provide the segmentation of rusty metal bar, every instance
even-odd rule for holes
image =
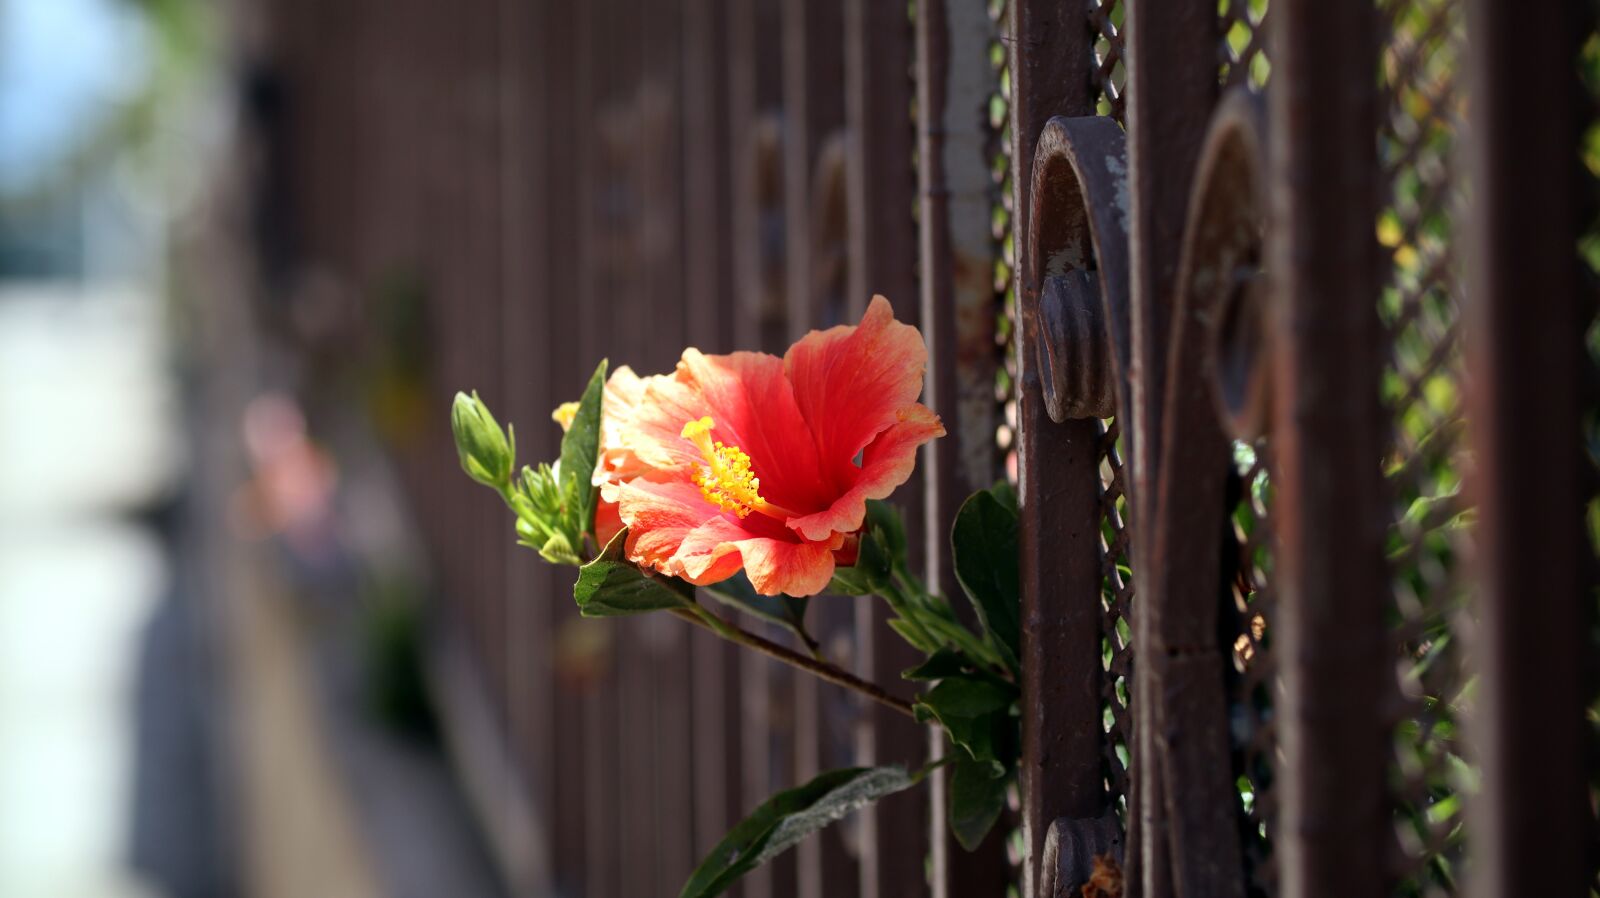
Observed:
[[[1096,687],[1100,673],[1099,434],[1094,420],[1051,421],[1044,404],[1037,335],[1020,325],[1016,330],[1019,382],[1017,389],[1018,479],[1021,514],[1022,618],[1022,759],[1019,773],[1026,858],[1023,863],[1023,894],[1032,898],[1038,891],[1046,834],[1056,818],[1089,819],[1099,815],[1100,777],[1100,698]],[[1094,49],[1082,4],[1055,0],[1015,0],[1009,12],[1012,153],[1012,217],[1017,273],[1043,268],[1026,256],[1032,204],[1032,174],[1037,144],[1051,116],[1094,114],[1090,77]],[[1030,291],[1035,297],[1042,286],[1021,275],[1016,284],[1019,305]],[[1023,321],[1020,307],[1013,320]]]
[[[1159,676],[1158,641],[1166,599],[1154,574],[1164,570],[1167,562],[1155,550],[1156,512],[1189,521],[1197,509],[1167,508],[1157,495],[1170,314],[1191,179],[1217,89],[1216,5],[1188,0],[1147,0],[1127,7],[1125,31],[1128,80],[1126,92],[1132,221],[1130,239],[1132,275],[1131,350],[1135,376],[1130,379],[1131,409],[1125,410],[1136,565],[1135,643],[1137,650],[1134,697],[1135,741],[1133,752],[1134,800],[1129,802],[1139,853],[1128,860],[1143,895],[1158,898],[1174,893],[1172,866],[1190,849],[1171,837],[1162,747],[1174,734],[1163,733],[1162,711],[1167,700]]]
[[[1580,48],[1595,33],[1592,5],[1477,0],[1469,5],[1469,58],[1473,67],[1472,176],[1475,226],[1469,255],[1469,416],[1477,462],[1470,485],[1477,501],[1480,584],[1476,653],[1481,674],[1481,700],[1473,732],[1483,784],[1472,810],[1472,895],[1589,895],[1595,875],[1595,824],[1590,799],[1593,731],[1585,715],[1595,696],[1595,561],[1586,533],[1585,508],[1594,495],[1594,469],[1584,450],[1583,416],[1594,407],[1583,386],[1595,373],[1584,339],[1596,311],[1592,280],[1585,284],[1576,246],[1593,220],[1594,176],[1580,166],[1583,129],[1595,116],[1579,76]]]
[[[1279,723],[1284,760],[1278,847],[1285,894],[1310,898],[1383,893],[1382,863],[1391,838],[1384,800],[1387,750],[1385,728],[1376,713],[1386,695],[1384,501],[1379,465],[1384,417],[1379,407],[1380,325],[1377,314],[1376,177],[1375,13],[1371,4],[1275,0],[1270,21],[1273,86],[1269,98],[1269,222],[1265,260],[1285,322],[1286,348],[1274,361],[1276,410],[1273,435],[1277,474],[1274,522],[1279,540],[1279,650],[1285,691]]]
[[[961,595],[949,558],[948,535],[957,510],[968,495],[993,483],[1001,474],[995,435],[998,418],[994,390],[996,373],[995,320],[1000,311],[995,300],[994,273],[998,254],[990,224],[996,190],[990,172],[992,143],[987,118],[990,97],[998,91],[998,77],[988,57],[994,29],[984,4],[923,0],[917,6],[918,155],[920,196],[921,322],[931,352],[925,400],[943,419],[949,435],[925,449],[925,568],[928,581],[949,596]],[[945,798],[947,778],[942,770],[931,779],[934,895],[997,894],[1011,876],[999,825],[974,855],[964,852],[947,832]],[[943,737],[935,733],[930,751],[943,752]]]
[[[871,294],[889,296],[901,321],[918,322],[916,228],[912,212],[916,194],[915,133],[910,111],[914,93],[911,73],[912,25],[904,7],[867,0],[847,0],[845,62],[849,220],[848,318],[857,320]],[[924,790],[912,790],[861,811],[860,893],[866,898],[911,898],[927,894],[925,863],[929,851],[928,802]],[[857,672],[876,683],[897,683],[899,672],[917,663],[920,655],[887,627],[884,609],[877,602],[856,603]],[[858,763],[922,764],[929,747],[925,729],[875,704],[863,710],[868,725],[857,727]],[[922,531],[921,470],[893,498],[905,516],[911,541]]]

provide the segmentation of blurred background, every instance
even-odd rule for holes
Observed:
[[[303,348],[340,330],[352,287],[302,262],[284,178],[283,86],[269,57],[273,4],[151,0],[0,0],[0,776],[0,895],[22,898],[272,895],[499,895],[505,891],[444,752],[425,689],[417,640],[424,568],[374,435],[378,426],[415,430],[425,414],[442,423],[445,405],[421,400],[409,359],[345,340],[336,351],[361,353],[324,371],[309,371]],[[400,265],[382,285],[397,340],[415,339],[418,285]],[[310,410],[303,394],[333,389],[356,371],[376,372],[371,386],[348,385]],[[438,464],[438,476],[455,483],[454,465]]]
[[[517,427],[523,462],[555,457],[559,433],[548,412],[577,394],[602,356],[646,372],[669,369],[683,346],[780,350],[808,329],[857,319],[873,291],[890,294],[901,320],[918,320],[911,19],[903,3],[546,3],[353,0],[0,0],[0,897],[666,895],[749,807],[820,769],[883,758],[916,764],[928,750],[925,731],[670,621],[582,622],[570,602],[571,575],[514,546],[509,516],[459,471],[447,426],[451,394],[473,388]],[[1003,284],[990,277],[1003,252],[991,218],[1000,205],[999,6],[975,5],[958,25],[970,109],[955,143],[970,151],[951,202],[969,224],[967,288],[979,305],[968,446],[947,456],[939,509],[1002,473]],[[922,893],[930,856],[927,794],[899,796],[757,872],[737,894]],[[910,664],[875,611],[834,604],[813,625],[835,658],[883,681]],[[1014,875],[1001,835],[970,869],[996,895]]]

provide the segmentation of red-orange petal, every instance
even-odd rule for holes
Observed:
[[[826,470],[837,480],[837,489],[847,488],[854,457],[879,434],[899,421],[899,413],[917,400],[922,390],[927,354],[923,339],[915,327],[895,321],[889,302],[883,296],[874,296],[860,324],[810,332],[791,347],[783,360],[799,409],[815,436],[817,448]]]
[[[834,572],[833,551],[827,543],[808,543],[757,536],[746,530],[732,517],[724,515],[706,522],[683,539],[677,560],[684,578],[698,585],[707,585],[727,578],[743,568],[755,590],[764,595],[810,596],[826,588]]]
[[[751,460],[752,469],[760,482],[759,492],[765,500],[797,512],[809,512],[827,507],[836,492],[824,474],[811,428],[801,414],[781,360],[771,354],[747,352],[708,356],[691,347],[683,353],[679,368],[699,392],[714,423],[713,437],[744,452]]]
[[[653,480],[646,478],[636,479],[607,487],[603,492],[617,498],[620,519],[630,528],[625,548],[628,557],[636,563],[675,576],[680,573],[673,560],[689,533],[720,513],[718,509],[705,501],[698,487],[687,481],[676,479]]]
[[[623,436],[627,421],[631,418],[644,395],[647,380],[639,377],[627,366],[620,366],[612,372],[604,387],[597,463],[592,480],[597,485],[610,480],[627,479],[644,472],[648,468],[624,445]]]
[[[862,464],[851,487],[824,511],[788,521],[788,526],[810,541],[826,539],[831,535],[852,532],[863,526],[866,499],[884,499],[908,479],[915,466],[918,449],[924,443],[944,434],[945,430],[937,415],[921,404],[913,404],[899,414],[899,420],[877,436],[862,452]]]

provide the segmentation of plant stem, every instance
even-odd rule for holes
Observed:
[[[697,606],[693,608],[672,609],[672,614],[711,631],[723,638],[761,653],[834,684],[854,691],[908,716],[915,716],[909,703],[895,697],[875,684],[861,679],[829,663],[812,658],[738,627],[704,608]]]

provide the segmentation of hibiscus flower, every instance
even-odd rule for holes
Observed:
[[[603,540],[611,503],[629,531],[624,550],[633,562],[702,586],[719,582],[743,569],[758,593],[807,596],[825,589],[837,563],[853,563],[868,500],[885,498],[911,475],[918,447],[945,432],[936,414],[918,402],[928,353],[916,328],[896,321],[887,299],[876,296],[860,324],[810,332],[781,357],[750,352],[711,356],[689,348],[672,374],[642,379],[620,368],[608,383],[595,481],[601,488],[602,507],[597,517],[597,536]]]

